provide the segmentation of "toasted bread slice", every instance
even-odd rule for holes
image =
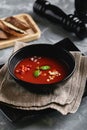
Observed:
[[[24,22],[21,20],[15,17],[12,16],[5,19],[5,21],[9,23],[10,23],[16,27],[21,29],[24,30],[29,29],[31,27],[25,22]]]
[[[4,31],[0,30],[0,39],[3,40],[8,39],[8,36]]]
[[[7,22],[2,20],[0,20],[0,29],[1,29],[6,32],[12,35],[19,37],[25,35],[23,34],[27,34],[27,32],[25,32],[25,31],[18,28]]]

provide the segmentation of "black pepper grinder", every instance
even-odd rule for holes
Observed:
[[[70,14],[68,15],[63,12],[60,8],[56,6],[51,4],[51,3],[46,0],[36,0],[33,7],[34,12],[39,15],[46,18],[54,23],[59,24],[61,24],[62,27],[68,31],[73,32],[81,39],[84,39],[82,38],[86,37],[87,33],[87,30],[85,24],[72,14]]]
[[[75,13],[78,17],[78,18],[84,22],[85,23],[87,23],[87,0],[75,0]]]

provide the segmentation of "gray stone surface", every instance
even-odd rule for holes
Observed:
[[[33,41],[27,44],[42,43],[46,43],[53,44],[61,40],[66,37],[69,37],[74,43],[81,51],[83,53],[87,54],[87,38],[81,41],[76,37],[72,36],[71,33],[68,32],[63,29],[62,28],[60,25],[54,25],[50,22],[35,15],[32,8],[35,0],[0,0],[0,18],[18,14],[21,13],[29,13],[34,19],[40,28],[42,33],[41,36],[41,38],[35,41]],[[85,97],[82,101],[82,102],[78,110],[75,114],[70,114],[66,116],[61,115],[60,113],[56,112],[53,111],[52,113],[48,114],[45,115],[31,123],[29,123],[29,120],[25,121],[19,126],[13,124],[8,121],[2,113],[1,111],[0,114],[0,130],[86,130],[87,128],[87,97]],[[55,1],[49,0],[52,4],[56,4],[57,5],[64,10],[67,14],[75,12],[74,11],[74,0],[53,0]],[[1,50],[0,51],[0,63],[5,63],[8,59],[12,52],[13,47],[5,49]]]

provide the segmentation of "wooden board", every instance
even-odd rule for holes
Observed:
[[[7,40],[0,40],[0,49],[1,49],[13,46],[16,41],[28,42],[39,38],[41,34],[39,27],[37,25],[33,19],[29,14],[18,14],[20,15],[15,15],[15,17],[16,17],[23,21],[28,23],[30,27],[27,31],[26,29],[27,33],[27,35],[23,35],[22,37],[16,37],[12,36]]]

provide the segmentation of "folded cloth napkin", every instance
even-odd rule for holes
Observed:
[[[1,68],[0,73],[0,102],[2,102],[12,107],[14,107],[18,109],[29,110],[40,110],[48,108],[51,108],[57,110],[64,115],[68,114],[69,113],[75,113],[78,109],[81,102],[82,97],[84,92],[86,82],[87,70],[87,58],[86,56],[82,56],[80,52],[71,52],[75,58],[76,66],[75,72],[74,73],[68,81],[61,86],[62,85],[58,85],[58,86],[53,92],[46,94],[39,94],[33,93],[27,90],[23,87],[16,83],[16,81],[9,75],[8,70],[8,65],[7,63]],[[14,47],[14,51],[15,51],[24,46],[26,46],[26,43],[23,43],[19,42],[21,43],[16,43]]]

